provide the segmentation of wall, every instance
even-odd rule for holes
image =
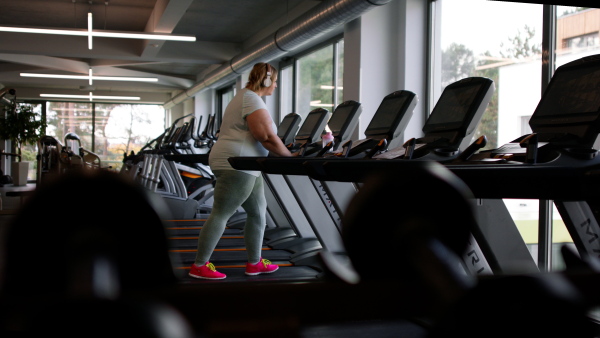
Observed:
[[[407,138],[423,136],[421,129],[428,113],[423,98],[426,94],[427,72],[427,2],[416,0],[398,0],[368,12],[361,17],[347,24],[344,33],[344,98],[359,101],[363,108],[357,138],[364,138],[364,132],[383,98],[396,90],[409,90],[418,95],[419,102],[404,134],[389,147],[400,146]]]

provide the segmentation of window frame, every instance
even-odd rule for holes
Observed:
[[[281,71],[290,67],[293,67],[292,73],[293,75],[293,81],[292,79],[293,86],[291,98],[292,98],[292,107],[293,111],[303,116],[302,112],[298,112],[298,82],[299,78],[298,73],[299,70],[298,63],[301,59],[321,49],[329,46],[333,46],[332,51],[332,58],[333,62],[332,67],[332,73],[333,81],[337,83],[339,55],[339,42],[344,40],[344,34],[339,34],[324,41],[314,45],[292,56],[285,57],[279,62],[278,67]],[[334,90],[332,99],[333,101],[334,108],[341,103],[339,100],[339,96],[336,89]],[[278,117],[280,122],[287,112],[283,112],[282,106],[282,102],[279,102],[280,112]],[[280,91],[284,89],[280,87]],[[309,112],[305,112],[306,115]]]

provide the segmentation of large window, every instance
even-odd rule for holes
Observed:
[[[216,95],[217,95],[216,120],[214,121],[215,127],[213,128],[216,133],[221,125],[222,117],[229,103],[234,97],[236,93],[234,84],[230,85],[225,87],[221,89],[217,90]]]
[[[528,122],[541,97],[542,90],[545,86],[542,62],[557,67],[567,62],[592,54],[598,53],[600,24],[600,9],[592,9],[556,6],[556,17],[545,22],[548,26],[551,21],[556,28],[555,32],[557,49],[552,57],[542,60],[542,35],[544,27],[544,5],[534,4],[478,0],[439,0],[434,3],[436,16],[434,20],[438,28],[433,40],[440,44],[433,46],[433,69],[441,69],[441,72],[432,72],[433,105],[446,85],[466,77],[479,76],[491,78],[495,83],[496,91],[481,121],[475,137],[485,134],[489,141],[486,149],[496,148],[530,132]],[[505,200],[506,205],[530,250],[534,259],[538,258],[538,231],[541,225],[538,219],[540,208],[537,200]],[[551,206],[553,243],[552,268],[557,269],[563,264],[558,253],[559,244],[572,242],[556,209]]]
[[[46,111],[48,124],[47,135],[56,137],[61,143],[65,145],[65,136],[69,133],[73,133],[79,137],[82,148],[99,155],[102,167],[110,167],[114,170],[119,170],[122,164],[124,154],[139,151],[144,145],[165,131],[163,106],[151,105],[110,104],[79,102],[46,102]]]
[[[480,123],[475,138],[484,135],[488,138],[488,149],[495,148],[520,136],[523,129],[521,125],[524,116],[530,116],[540,98],[541,88],[540,79],[541,59],[542,5],[478,0],[442,0],[441,5],[441,59],[441,74],[433,74],[439,77],[434,83],[440,84],[435,90],[437,98],[446,85],[464,78],[476,76],[486,77],[494,80],[496,88],[495,93]]]
[[[279,81],[278,87],[280,95],[280,120],[282,120],[285,115],[296,112],[294,100],[295,100],[294,91],[296,87],[295,84],[295,70],[294,63],[292,62],[286,64],[282,62],[281,67],[279,74],[278,82]]]
[[[343,63],[344,59],[343,46],[343,39],[338,38],[318,46],[301,55],[288,59],[280,64],[280,104],[281,118],[292,111],[304,116],[316,108],[324,108],[331,111],[343,101]]]
[[[30,180],[34,180],[35,178],[37,166],[36,160],[37,154],[37,144],[24,144],[21,148],[22,161],[29,162],[28,176],[27,179]],[[43,108],[42,104],[36,103],[19,103],[22,104],[28,104],[33,108],[33,112],[37,115],[42,116],[43,113],[42,108]]]

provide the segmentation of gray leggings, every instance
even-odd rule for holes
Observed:
[[[240,206],[244,208],[247,215],[244,231],[244,238],[249,262],[254,263],[258,262],[261,257],[262,242],[266,223],[266,201],[264,191],[264,183],[261,174],[257,177],[246,173],[234,170],[215,170],[216,181],[213,208],[199,235],[197,252],[195,261],[196,265],[202,265],[209,261],[210,257],[225,229],[227,222]]]

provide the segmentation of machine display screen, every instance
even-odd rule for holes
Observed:
[[[481,83],[476,83],[472,85],[453,87],[447,87],[436,104],[426,124],[433,124],[437,125],[442,124],[448,124],[461,123],[468,117],[469,113],[472,109],[474,101],[478,96],[477,94],[481,88]]]
[[[336,135],[340,133],[349,120],[349,119],[358,106],[356,105],[339,105],[333,113],[328,123],[328,125],[331,130],[332,134]]]
[[[600,63],[597,63],[595,68],[587,67],[571,67],[563,70],[559,68],[553,77],[547,89],[539,103],[531,119],[540,117],[561,116],[568,115],[575,118],[579,115],[596,116],[600,113]]]
[[[297,134],[297,138],[306,138],[311,137],[314,133],[314,129],[319,125],[327,111],[323,109],[319,109],[318,112],[313,112],[309,113],[302,125],[298,133]]]
[[[286,116],[281,122],[278,128],[278,135],[280,138],[285,136],[295,120],[296,116]]]
[[[394,123],[398,117],[402,109],[406,106],[406,102],[409,97],[406,95],[398,95],[396,96],[386,97],[381,103],[368,126],[366,132],[368,135],[368,131],[375,130],[379,131],[379,133],[382,133],[381,130],[387,131],[394,127]]]

